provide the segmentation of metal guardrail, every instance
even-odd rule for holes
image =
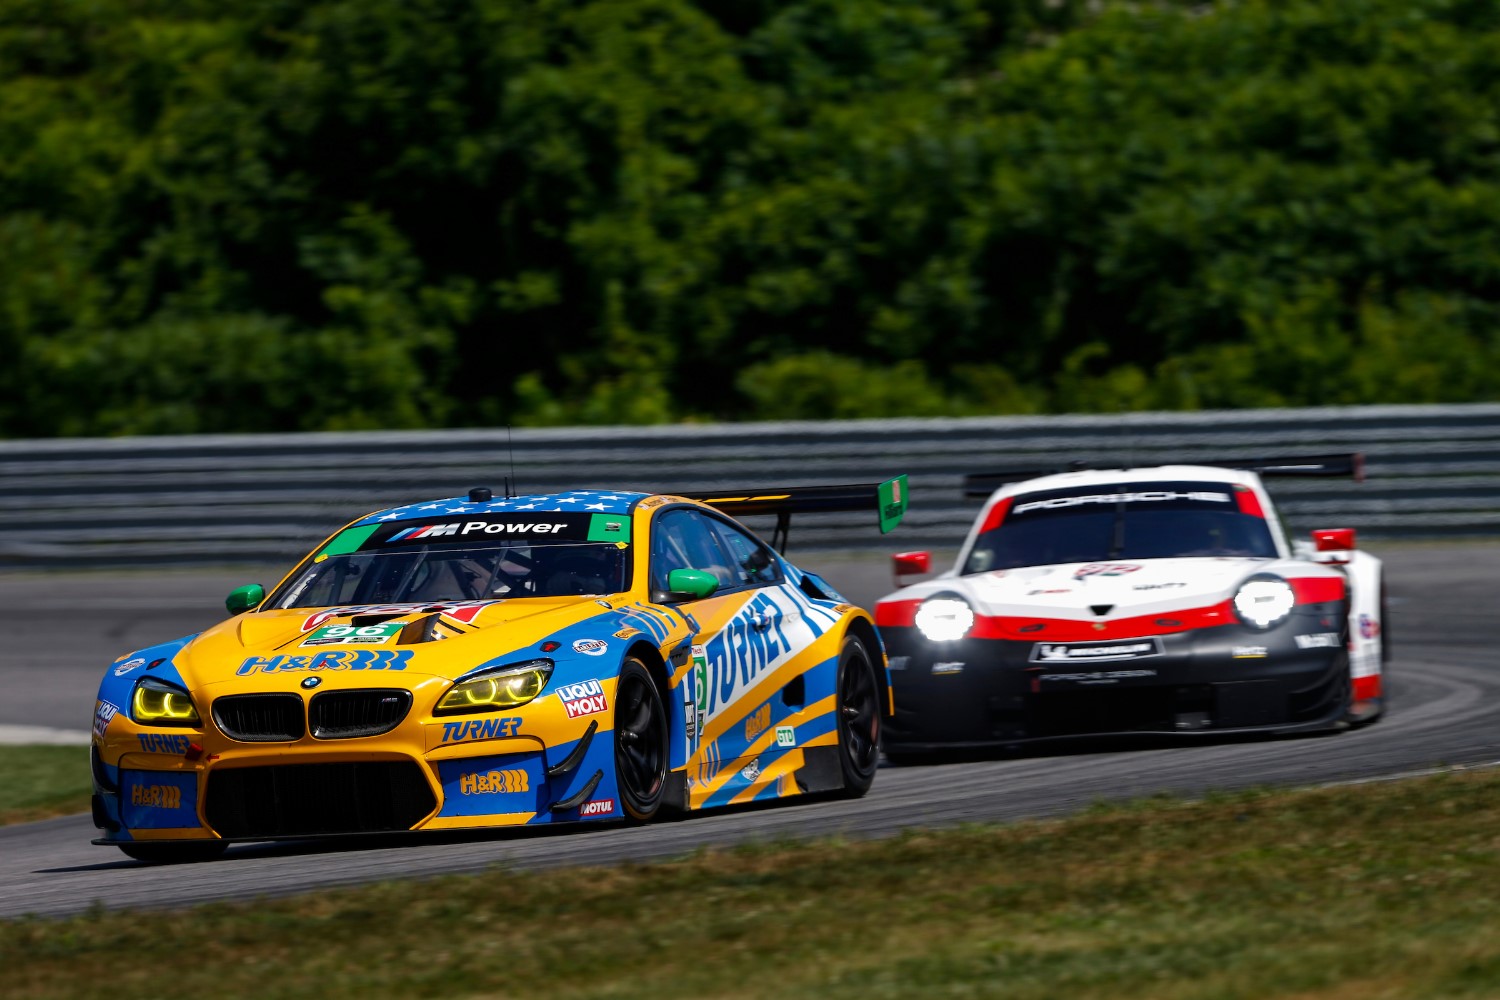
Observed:
[[[585,488],[661,491],[873,481],[906,472],[913,502],[902,528],[883,539],[865,516],[810,515],[793,523],[790,550],[954,547],[964,535],[978,503],[961,497],[960,480],[965,473],[1076,460],[1137,465],[1360,450],[1367,455],[1367,481],[1275,480],[1270,488],[1295,527],[1352,526],[1375,538],[1500,535],[1500,404],[1446,406],[1385,406],[1203,412],[691,425],[615,428],[494,429],[0,441],[0,567],[141,566],[168,564],[288,563],[342,524],[367,511],[424,498],[460,495],[476,484],[500,490],[511,475],[516,493]]]

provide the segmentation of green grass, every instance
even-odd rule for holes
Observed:
[[[1215,795],[1201,801],[1158,800],[1097,808],[1063,821],[918,832],[880,841],[783,843],[701,854],[672,863],[520,873],[497,869],[483,875],[397,883],[150,915],[96,912],[70,919],[0,922],[0,954],[8,997],[140,996],[315,997],[787,997],[1247,998],[1500,997],[1500,772],[1483,771],[1324,790]],[[182,879],[212,879],[219,863],[174,869]]]
[[[91,791],[87,746],[27,746],[0,746],[0,772],[6,776],[0,783],[0,825],[36,820],[53,816],[88,811]]]

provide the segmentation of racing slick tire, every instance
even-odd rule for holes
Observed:
[[[122,843],[117,845],[125,855],[135,860],[152,864],[171,864],[205,862],[218,858],[227,850],[228,844],[222,841],[205,841],[201,842],[171,843]]]
[[[663,802],[669,758],[669,727],[665,707],[655,682],[641,660],[631,657],[622,664],[616,689],[615,705],[615,768],[622,807],[630,819],[643,823],[655,816]]]
[[[848,798],[862,797],[872,785],[879,759],[881,708],[873,666],[862,642],[856,636],[848,636],[844,642],[838,664],[835,708],[837,723],[839,758],[844,785],[842,795]]]

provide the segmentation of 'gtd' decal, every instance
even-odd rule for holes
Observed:
[[[330,650],[314,654],[298,655],[281,655],[270,657],[248,657],[235,672],[242,676],[261,672],[268,673],[311,670],[405,670],[413,654],[411,650]]]

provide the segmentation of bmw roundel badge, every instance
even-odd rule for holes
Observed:
[[[305,678],[301,682],[301,687],[305,689],[311,689],[319,686],[321,682],[321,678],[317,676],[310,676]]]

